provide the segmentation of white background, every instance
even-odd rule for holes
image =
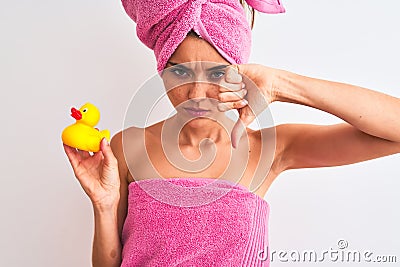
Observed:
[[[72,123],[69,113],[70,106],[79,106],[90,100],[101,109],[102,116],[98,128],[109,128],[113,135],[122,128],[125,111],[133,94],[145,80],[156,74],[156,65],[153,53],[138,40],[135,33],[135,25],[125,13],[119,1],[89,0],[49,1],[43,0],[21,1],[0,1],[0,84],[2,100],[0,107],[1,163],[0,209],[2,213],[0,221],[0,266],[29,266],[33,267],[54,266],[90,266],[93,231],[93,217],[91,204],[75,178],[63,150],[60,136],[63,128]],[[398,32],[400,3],[396,1],[285,0],[286,13],[282,15],[256,14],[251,62],[284,69],[309,76],[355,84],[399,97],[400,76],[398,70],[400,40]],[[270,223],[270,245],[272,250],[314,250],[321,253],[330,248],[337,249],[337,239],[346,239],[351,250],[370,250],[376,255],[396,255],[400,262],[399,224],[400,154],[379,159],[342,167],[289,171],[281,175],[274,183],[265,198],[271,204]],[[271,109],[276,124],[300,122],[304,123],[327,124],[341,122],[338,118],[315,109],[293,104],[273,103]],[[304,263],[280,263],[276,257],[272,266],[305,266]],[[368,266],[395,266],[395,264],[370,264]],[[331,266],[327,261],[317,266]]]

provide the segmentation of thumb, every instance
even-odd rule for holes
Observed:
[[[248,106],[245,107],[240,109],[239,110],[239,118],[238,120],[235,124],[232,130],[231,135],[231,140],[233,148],[237,148],[242,135],[246,128],[255,118],[254,114],[253,114]]]
[[[236,64],[231,66],[236,70],[239,75],[243,76],[245,76],[241,78],[247,78],[248,80],[249,73],[251,76],[252,68],[253,64]]]
[[[106,138],[104,138],[101,140],[100,147],[101,151],[104,157],[104,163],[106,166],[113,167],[116,165],[117,165],[117,161],[112,151],[109,143]]]

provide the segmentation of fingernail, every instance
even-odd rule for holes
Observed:
[[[224,103],[219,103],[217,106],[218,110],[221,112],[227,111],[226,110],[226,105],[225,107]]]
[[[103,136],[102,142],[106,143],[105,144],[105,145],[109,145],[108,140],[104,137]]]
[[[232,142],[232,146],[235,150],[237,147],[237,140],[236,142]]]
[[[244,98],[241,102],[242,105],[247,105],[248,103],[249,102],[245,99]]]
[[[233,72],[228,70],[226,76],[227,79],[229,80],[233,80],[234,76],[234,74],[232,73]]]

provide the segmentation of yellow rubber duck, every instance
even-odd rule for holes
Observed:
[[[100,144],[101,140],[105,137],[109,142],[110,138],[110,132],[106,130],[99,131],[98,129],[94,127],[100,119],[100,113],[97,107],[90,103],[86,103],[78,110],[74,108],[71,108],[71,116],[76,119],[75,123],[65,128],[62,133],[62,139],[63,143],[69,146],[83,150],[93,152],[98,152],[100,149]]]

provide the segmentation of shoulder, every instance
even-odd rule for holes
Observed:
[[[286,147],[291,136],[292,136],[298,133],[298,127],[295,127],[295,124],[280,124],[275,126],[261,129],[259,131],[262,141],[272,140],[275,142],[276,146],[276,150],[281,151],[285,150],[285,146]]]
[[[133,126],[118,132],[112,137],[110,144],[114,154],[118,160],[126,162],[126,153],[124,153],[129,147],[129,155],[136,155],[145,148],[145,133],[147,138],[151,138],[157,134],[157,130],[159,127],[159,123],[155,124],[145,128],[142,128]]]
[[[121,189],[126,192],[127,188],[127,184],[132,180],[130,169],[130,163],[128,162],[133,162],[140,153],[143,142],[142,133],[143,135],[144,130],[143,128],[135,127],[130,127],[116,133],[111,139],[110,145],[114,155],[117,159],[119,172],[121,183]],[[129,148],[129,154],[127,152]]]
[[[122,156],[125,148],[128,147],[133,150],[135,148],[137,144],[143,140],[145,130],[144,128],[134,127],[130,127],[128,128],[120,131],[115,134],[112,138],[110,144],[112,149],[115,154]]]
[[[146,132],[146,137],[151,136],[157,135],[157,134],[165,121],[161,121],[159,122],[151,125],[146,127],[147,128],[142,128],[133,126],[123,130],[123,131],[118,132],[114,137],[115,137],[124,141],[136,141],[140,138],[144,138]]]
[[[122,178],[126,179],[128,174],[128,170],[124,156],[123,152],[122,137],[122,132],[118,132],[118,133],[114,135],[111,139],[110,144],[111,149],[118,163],[118,167],[121,180]]]
[[[271,127],[263,128],[259,130],[255,131],[254,136],[255,136],[259,146],[264,148],[262,150],[268,150],[270,153],[273,146],[273,154],[274,152],[273,161],[273,165],[275,170],[278,174],[286,170],[287,165],[288,161],[287,152],[288,144],[290,144],[292,136],[298,134],[297,128],[290,124],[282,124]]]
[[[266,144],[275,144],[273,145],[278,149],[283,149],[283,147],[286,131],[286,124],[282,124],[276,126],[264,128],[258,130],[254,130],[248,131],[249,137],[254,140],[254,141],[257,145]]]
[[[122,130],[118,132],[111,138],[110,145],[114,155],[117,158],[119,167],[120,169],[127,170],[126,158],[124,151],[129,146],[130,151],[134,152],[137,148],[144,130],[143,128],[135,127],[129,127],[129,128]]]
[[[328,132],[332,132],[332,129],[336,129],[341,127],[341,125],[335,125],[331,126],[295,123],[287,123],[278,125],[272,128],[267,128],[260,130],[263,132],[269,133],[270,135],[275,134],[276,145],[274,161],[278,167],[276,168],[281,172],[291,169],[295,166],[299,165],[303,165],[303,162],[308,161],[307,157],[310,157],[310,147],[311,147],[320,154],[324,151],[321,143],[326,143],[326,140],[330,140]],[[319,142],[322,138],[324,142]],[[322,154],[316,157],[324,156]]]

